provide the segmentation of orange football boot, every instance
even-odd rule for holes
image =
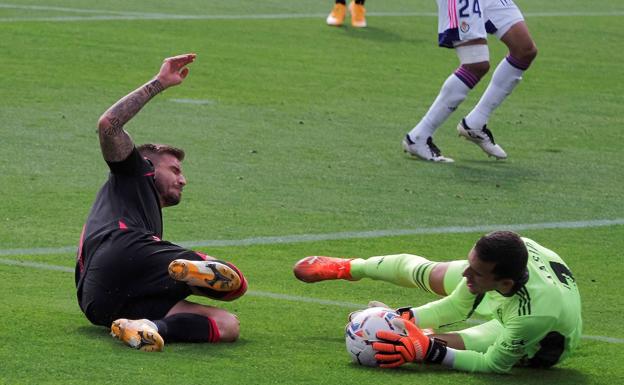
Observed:
[[[327,24],[331,26],[342,26],[346,15],[346,5],[337,3],[334,6],[331,12],[328,16],[326,20]]]
[[[339,279],[354,280],[350,273],[350,261],[353,259],[348,259],[319,256],[311,256],[302,259],[296,263],[293,269],[294,274],[300,281],[311,283],[326,280],[334,280]]]
[[[349,5],[349,10],[351,14],[351,23],[353,27],[359,28],[363,28],[367,26],[366,19],[365,14],[366,16],[366,10],[363,4],[356,4],[353,0]]]

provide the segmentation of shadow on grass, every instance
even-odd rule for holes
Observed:
[[[589,377],[579,370],[567,368],[533,369],[529,368],[514,368],[511,374],[498,374],[472,373],[456,371],[439,365],[419,364],[408,364],[395,369],[387,369],[373,368],[360,366],[354,363],[345,363],[346,368],[350,369],[367,371],[372,374],[377,373],[391,374],[395,378],[405,376],[406,379],[411,378],[416,379],[426,375],[443,376],[439,378],[441,383],[484,384],[490,384],[494,385],[503,382],[506,384],[523,384],[539,382],[543,384],[573,384],[580,385],[589,383]]]
[[[79,326],[76,330],[78,334],[82,335],[89,338],[101,338],[109,335],[110,329],[104,327],[92,325],[84,325],[83,326]]]
[[[524,167],[519,164],[514,164],[510,162],[488,160],[461,160],[453,166],[454,177],[458,179],[467,182],[498,187],[508,187],[527,183],[535,178],[539,180],[539,171],[532,168]]]
[[[219,352],[234,348],[240,348],[250,344],[250,341],[240,337],[235,343],[193,343],[177,342],[165,343],[167,350],[175,351],[194,352],[199,352],[207,350],[218,351]],[[76,333],[81,336],[89,340],[93,343],[100,343],[103,341],[112,344],[120,344],[120,342],[110,336],[110,330],[109,328],[92,325],[84,325],[76,328]]]
[[[425,41],[425,39],[411,38],[413,37],[407,38],[397,33],[389,31],[379,27],[371,26],[364,28],[355,28],[347,26],[340,28],[346,36],[356,39],[369,40],[379,42],[390,42],[394,43],[399,42],[420,43]]]

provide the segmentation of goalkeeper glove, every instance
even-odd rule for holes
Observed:
[[[414,314],[411,307],[407,306],[408,307],[402,307],[395,310],[401,317],[402,318],[415,324],[415,319]]]
[[[407,335],[403,335],[388,331],[377,331],[376,336],[380,341],[372,343],[372,347],[376,351],[375,358],[380,364],[381,368],[394,368],[402,365],[408,362],[424,362],[441,363],[447,353],[446,342],[425,335],[421,329],[411,322],[401,318],[397,318],[392,321],[394,325],[400,328],[403,327]]]

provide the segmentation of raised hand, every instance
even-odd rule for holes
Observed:
[[[156,78],[164,88],[166,88],[180,84],[185,79],[190,69],[186,66],[194,61],[197,55],[193,53],[188,53],[164,59],[163,63]]]
[[[110,162],[118,162],[124,160],[131,152],[134,147],[133,141],[125,130],[124,125],[138,113],[145,104],[164,89],[181,83],[188,74],[189,70],[186,66],[195,60],[196,55],[192,53],[171,57],[165,59],[157,76],[118,101],[101,116],[98,123],[98,130],[102,152],[104,159]]]

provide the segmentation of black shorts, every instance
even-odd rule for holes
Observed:
[[[173,280],[168,274],[168,266],[174,259],[203,260],[202,256],[192,251],[166,241],[160,240],[152,235],[126,229],[114,229],[98,237],[97,242],[85,241],[83,251],[85,255],[83,272],[77,272],[78,299],[80,306],[88,319],[94,324],[108,326],[116,319],[121,318],[137,319],[144,318],[154,320],[163,318],[174,305],[191,294],[188,284]],[[90,245],[98,245],[91,251]]]

